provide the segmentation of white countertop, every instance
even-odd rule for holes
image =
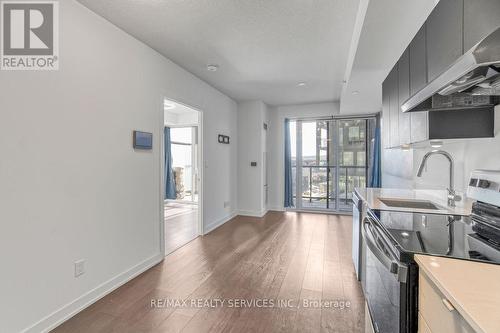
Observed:
[[[500,328],[500,265],[490,264],[463,260],[429,256],[425,255],[415,255],[415,260],[426,276],[434,283],[460,314],[477,332],[482,333],[499,332]]]
[[[361,199],[365,201],[369,208],[373,210],[380,210],[406,212],[411,212],[433,214],[459,215],[466,216],[470,215],[473,201],[467,198],[462,198],[462,200],[456,203],[456,207],[447,207],[447,190],[441,190],[400,189],[378,188],[355,188],[355,192]],[[439,210],[396,207],[391,207],[386,205],[378,199],[380,198],[395,199],[429,200],[441,208]]]

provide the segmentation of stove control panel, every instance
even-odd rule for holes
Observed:
[[[498,186],[498,183],[496,183],[486,179],[483,179],[471,178],[469,182],[469,186],[474,187],[476,187],[484,189],[488,189],[492,187]]]
[[[500,206],[500,170],[474,170],[471,175],[467,191],[467,195],[469,198],[484,202],[489,203],[496,206]]]

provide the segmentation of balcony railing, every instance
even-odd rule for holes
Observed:
[[[302,187],[302,204],[306,204],[310,208],[320,208],[346,210],[351,209],[352,197],[352,192],[355,187],[366,187],[367,166],[338,166],[324,165],[322,166],[302,166],[302,177],[301,181]],[[297,172],[296,171],[296,166],[291,167]]]

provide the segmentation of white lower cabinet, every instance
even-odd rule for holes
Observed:
[[[476,332],[471,327],[454,307],[452,303],[442,294],[434,283],[428,279],[426,275],[421,272],[419,276],[419,333],[472,333]]]

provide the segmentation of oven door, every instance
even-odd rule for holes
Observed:
[[[366,253],[363,259],[364,267],[362,282],[366,300],[369,308],[372,319],[375,332],[380,333],[394,333],[407,331],[406,314],[406,285],[408,274],[408,267],[398,260],[390,245],[390,241],[385,237],[381,228],[373,218],[367,216],[362,220],[361,231]]]

